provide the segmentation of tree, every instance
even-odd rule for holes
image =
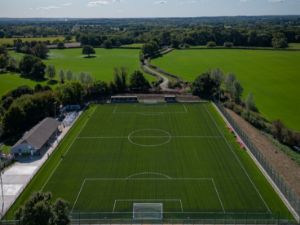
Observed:
[[[238,103],[240,103],[242,94],[243,92],[243,88],[239,81],[237,80],[235,80],[233,84],[233,91],[232,95],[233,93],[232,97],[233,97],[235,102]]]
[[[199,96],[200,97],[204,99],[213,99],[219,94],[220,88],[219,84],[211,77],[210,73],[204,73],[196,78],[192,85],[192,89],[193,95]]]
[[[7,57],[8,53],[7,48],[3,45],[1,45],[0,48],[0,54],[2,55],[6,55]]]
[[[31,95],[24,95],[14,100],[7,111],[3,117],[3,121],[4,131],[6,135],[16,135],[20,134],[29,129],[43,119],[50,116],[54,116],[55,112],[54,109],[59,106],[54,103],[58,102],[56,95],[50,91],[45,92],[37,93]]]
[[[49,193],[42,193],[38,192],[33,195],[25,204],[25,205],[16,212],[15,216],[16,220],[18,220],[21,225],[66,225],[70,224],[70,221],[68,217],[69,210],[69,206],[66,202],[62,200],[58,200],[52,205],[52,195]]]
[[[47,77],[51,80],[53,80],[55,78],[56,74],[56,70],[54,65],[48,65],[46,71]]]
[[[95,54],[96,53],[93,47],[89,45],[85,45],[87,46],[83,46],[82,53],[82,54],[87,55],[88,59],[89,58],[91,54]]]
[[[225,81],[225,90],[232,95],[233,91],[233,84],[236,79],[235,75],[231,73],[230,73],[226,76]]]
[[[156,55],[157,54],[158,54],[160,48],[158,44],[156,43],[158,42],[152,41],[148,43],[143,45],[142,50],[143,55],[146,57],[151,57]]]
[[[107,49],[109,49],[113,47],[112,41],[110,40],[105,40],[102,44],[103,47]]]
[[[63,84],[65,81],[65,74],[63,70],[60,70],[59,75],[60,82]]]
[[[0,70],[5,70],[7,68],[9,60],[8,57],[3,54],[0,54]]]
[[[115,69],[114,74],[115,72],[114,83],[115,91],[121,93],[126,91],[127,89],[127,72],[125,68],[119,68],[121,69],[116,68]]]
[[[64,105],[67,104],[82,104],[84,95],[84,89],[82,85],[78,82],[70,82],[72,83],[67,83],[63,85],[58,88],[58,96],[60,100]]]
[[[48,55],[49,50],[48,49],[45,43],[39,43],[35,45],[32,49],[32,51],[33,55],[42,59],[46,59]]]
[[[108,96],[109,92],[109,88],[107,84],[107,83],[100,81],[96,81],[98,82],[95,82],[89,86],[87,88],[86,98],[89,100],[102,99],[104,97]]]
[[[144,76],[142,72],[138,71],[134,71],[130,78],[130,89],[133,91],[141,92],[145,92],[149,90],[150,86],[151,87],[149,83]]]
[[[272,41],[272,46],[275,48],[286,48],[288,47],[288,43],[286,37],[283,33],[278,33],[274,35]]]
[[[258,111],[255,103],[253,94],[251,93],[249,93],[247,97],[246,102],[245,101],[247,111],[253,111],[257,112]]]
[[[220,87],[222,83],[223,83],[224,79],[224,74],[222,70],[218,69],[215,69],[210,72],[211,76],[211,78],[215,80]]]
[[[19,68],[22,75],[26,77],[38,80],[40,80],[44,79],[46,65],[43,63],[41,59],[34,56],[29,55],[25,55],[20,62]]]
[[[62,199],[58,199],[54,204],[52,207],[52,211],[54,215],[53,214],[53,219],[52,224],[57,225],[65,225],[70,224],[70,220],[68,216],[69,214],[69,206],[67,202],[66,202]]]
[[[66,74],[66,79],[69,81],[73,80],[73,75],[72,71],[68,70]]]
[[[7,70],[13,72],[17,72],[19,68],[19,64],[17,60],[13,57],[9,57],[7,68]]]

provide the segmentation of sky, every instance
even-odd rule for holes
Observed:
[[[149,17],[191,17],[214,16],[227,16],[250,15],[300,15],[300,0],[0,0],[0,17],[28,18],[37,17],[82,18],[116,18]]]

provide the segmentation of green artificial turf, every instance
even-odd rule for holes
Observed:
[[[80,119],[55,152],[38,173],[6,216],[11,218],[15,210],[35,191],[41,190],[52,192],[55,198],[61,197],[67,200],[71,205],[73,216],[80,212],[80,218],[88,218],[92,215],[99,218],[132,218],[132,211],[133,203],[164,203],[164,218],[218,218],[226,215],[235,218],[285,218],[292,219],[290,213],[245,150],[240,149],[233,135],[228,132],[224,122],[211,104],[206,103],[201,104],[147,105],[140,104],[124,105],[106,105],[91,107]]]
[[[250,92],[254,93],[255,100],[259,109],[264,116],[270,120],[281,119],[290,128],[300,131],[300,119],[299,115],[300,109],[300,90],[299,86],[300,78],[300,51],[284,51],[262,50],[176,50],[164,56],[152,61],[153,64],[160,67],[166,71],[177,75],[185,80],[192,81],[196,78],[196,76],[211,69],[219,68],[223,70],[227,73],[233,72],[241,82],[245,90],[245,96]]]

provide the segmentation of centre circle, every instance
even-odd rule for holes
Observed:
[[[164,130],[160,129],[139,129],[141,130],[136,130],[132,132],[128,135],[128,141],[133,144],[138,146],[145,147],[156,147],[164,145],[169,143],[170,142],[172,137],[170,133]]]

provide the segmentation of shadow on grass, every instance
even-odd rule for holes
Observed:
[[[93,55],[91,56],[85,56],[82,58],[88,59],[92,59],[97,57]]]
[[[58,84],[58,81],[56,80],[48,80],[47,84],[50,85],[54,85]]]

